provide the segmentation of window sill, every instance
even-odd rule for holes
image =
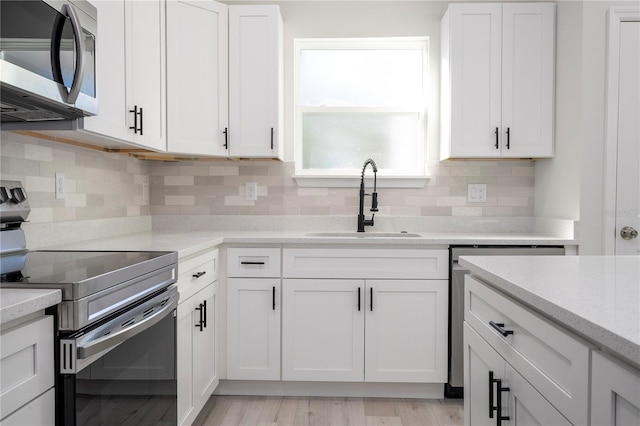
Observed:
[[[298,187],[331,187],[335,188],[342,187],[352,187],[357,188],[360,184],[360,176],[343,176],[337,175],[333,176],[311,175],[294,175],[293,177],[296,181]],[[429,179],[429,176],[383,176],[377,175],[377,188],[423,188]],[[372,184],[373,176],[368,174],[364,177],[368,185]]]

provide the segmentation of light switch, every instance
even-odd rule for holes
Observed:
[[[475,202],[486,202],[487,192],[487,184],[468,184],[468,194],[467,201],[472,203]]]

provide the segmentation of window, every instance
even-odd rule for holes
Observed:
[[[426,115],[426,79],[428,43],[427,38],[387,38],[383,39],[298,39],[294,41],[295,57],[295,123],[296,178],[313,177],[335,178],[352,176],[359,177],[362,165],[367,158],[372,157],[378,164],[378,177],[425,177]]]

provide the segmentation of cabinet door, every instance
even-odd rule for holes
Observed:
[[[510,365],[506,363],[506,374],[509,390],[503,393],[502,399],[508,398],[509,416],[509,424],[514,426],[531,425],[540,425],[571,426],[571,424],[557,409],[538,392],[519,374]]]
[[[126,76],[127,111],[142,109],[142,113],[134,120],[134,113],[128,113],[128,127],[132,127],[136,124],[142,131],[130,130],[133,143],[155,150],[166,151],[166,101],[165,40],[165,4],[163,0],[154,0],[144,1],[128,0],[125,4]]]
[[[197,305],[194,310],[196,323],[194,325],[195,333],[193,345],[194,371],[193,382],[197,411],[203,407],[217,385],[219,379],[217,372],[217,351],[216,338],[218,304],[217,293],[217,284],[213,283],[195,295]],[[198,326],[202,323],[202,327]]]
[[[228,25],[227,6],[210,0],[167,0],[167,137],[168,151],[174,153],[227,156],[224,132],[228,126],[227,122],[228,86]]]
[[[447,382],[447,354],[448,286],[446,280],[367,280],[366,298],[365,373],[365,380],[373,382]]]
[[[311,279],[284,279],[283,284],[283,380],[318,381],[364,381],[364,294],[365,284],[363,280]]]
[[[280,380],[280,279],[228,278],[227,283],[227,375],[228,379],[252,380]]]
[[[128,128],[128,113],[125,93],[126,83],[125,60],[125,0],[101,0],[93,2],[97,10],[100,20],[96,43],[96,68],[97,90],[99,101],[99,115],[82,118],[84,129],[89,132],[129,142],[132,138]]]
[[[502,32],[501,11],[501,4],[453,4],[450,10],[450,41],[451,115],[450,156],[455,157],[477,158],[499,156],[501,116],[501,36]],[[496,147],[496,130],[498,128],[498,146]]]
[[[282,147],[281,141],[282,75],[282,23],[278,6],[229,6],[229,145],[230,155],[234,157],[281,157]]]
[[[27,425],[50,426],[55,426],[55,391],[52,387],[51,389],[30,402],[9,416],[2,419],[2,426],[23,426]]]
[[[640,425],[640,371],[639,371],[603,355],[602,353],[594,351],[592,359],[591,424],[596,426],[613,425]]]
[[[178,306],[177,311],[176,337],[177,353],[177,401],[178,425],[190,424],[197,414],[195,407],[195,400],[193,379],[194,375],[194,360],[193,353],[194,341],[197,330],[195,329],[194,322],[195,294],[193,297],[181,302]]]
[[[554,90],[555,24],[554,3],[529,3],[525,4],[503,3],[502,82],[502,157],[549,157],[553,155]]]
[[[496,388],[497,384],[490,381],[491,376],[496,380],[503,380],[502,387],[508,387],[505,378],[505,362],[465,321],[464,328],[464,405],[465,425],[493,425],[498,424],[496,417],[497,397]],[[507,417],[507,395],[501,394],[502,402],[502,415]]]

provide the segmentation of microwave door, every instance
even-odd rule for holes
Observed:
[[[78,17],[73,7],[69,4],[63,4],[60,14],[57,15],[55,20],[50,51],[51,55],[51,64],[54,81],[59,82],[62,91],[61,95],[65,101],[65,103],[74,104],[78,98],[84,77],[85,70],[84,66],[85,58],[84,34]],[[72,37],[70,41],[69,36],[68,26],[65,25],[67,20],[71,23],[72,29],[71,33]],[[63,74],[63,58],[65,65]],[[65,38],[62,37],[66,31]]]

